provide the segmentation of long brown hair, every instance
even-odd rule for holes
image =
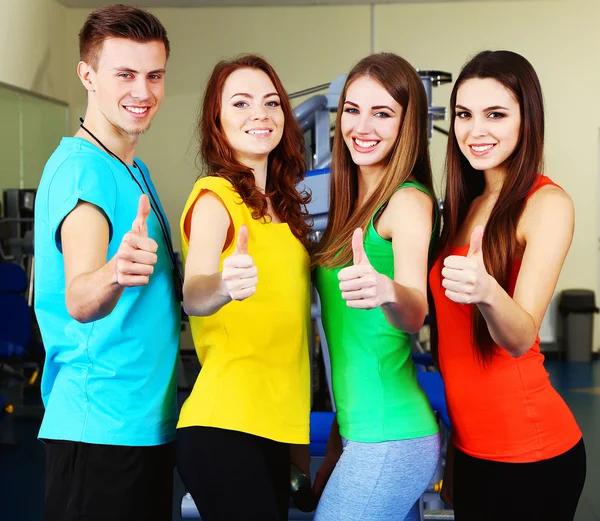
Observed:
[[[412,175],[434,195],[428,146],[427,126],[428,122],[428,104],[424,87],[416,71],[406,60],[392,53],[378,53],[363,58],[349,73],[340,97],[337,112],[330,178],[330,203],[328,224],[313,256],[313,265],[320,264],[329,268],[343,266],[349,263],[352,257],[351,238],[356,227],[365,230],[375,211],[392,196],[397,188]],[[344,141],[341,131],[341,120],[347,89],[352,82],[362,76],[367,76],[379,82],[386,90],[403,108],[403,116],[395,145],[379,187],[359,208],[354,208],[358,190],[358,170]]]
[[[473,78],[494,79],[508,89],[519,103],[521,118],[520,136],[516,148],[504,165],[506,172],[504,183],[487,223],[483,240],[483,253],[485,266],[488,272],[506,291],[517,244],[516,229],[524,208],[526,199],[543,167],[544,123],[544,110],[541,86],[536,73],[531,64],[521,55],[508,51],[488,51],[478,54],[465,65],[455,83],[450,99],[451,122],[448,139],[446,161],[446,189],[443,210],[444,225],[440,241],[440,252],[443,257],[447,256],[464,221],[473,199],[482,194],[485,184],[483,173],[473,168],[460,150],[454,131],[454,123],[456,116],[456,102],[458,89],[466,81]],[[494,351],[494,344],[484,319],[477,306],[473,306],[472,333],[474,343],[477,347],[477,353],[484,364],[490,360]]]
[[[253,219],[267,219],[267,198],[271,199],[274,210],[281,219],[288,224],[293,234],[307,247],[310,228],[306,220],[307,213],[306,206],[311,196],[304,192],[299,193],[295,186],[304,178],[306,171],[303,136],[294,116],[289,99],[277,74],[268,62],[261,57],[254,55],[243,55],[231,61],[221,61],[215,66],[207,84],[198,125],[200,141],[200,155],[206,167],[206,174],[227,179],[233,186],[243,201],[252,211]],[[268,170],[265,193],[262,193],[256,185],[253,170],[236,160],[234,153],[222,129],[220,118],[222,105],[221,99],[224,85],[229,75],[240,68],[247,68],[261,70],[269,77],[279,95],[285,120],[281,141],[269,155],[268,162]]]

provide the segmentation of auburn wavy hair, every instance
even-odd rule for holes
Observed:
[[[438,249],[443,257],[447,256],[466,217],[472,201],[483,192],[485,185],[483,172],[474,169],[460,150],[454,130],[457,94],[462,84],[471,79],[494,79],[510,91],[520,106],[521,124],[519,140],[515,149],[504,164],[505,178],[502,188],[486,225],[483,240],[483,252],[485,267],[504,289],[508,290],[508,281],[517,245],[516,232],[518,223],[524,209],[526,199],[543,168],[544,124],[544,108],[542,90],[537,74],[531,64],[521,55],[507,50],[493,51],[488,50],[479,53],[465,65],[455,83],[450,100],[451,122],[447,145],[446,166],[446,187],[443,210],[444,224]],[[473,305],[472,336],[480,359],[485,365],[492,357],[495,346],[480,310]],[[435,330],[434,341],[438,337]]]
[[[351,239],[355,228],[362,228],[365,233],[369,222],[376,210],[389,199],[400,185],[412,176],[429,190],[430,194],[434,195],[428,143],[428,104],[425,90],[419,75],[409,62],[394,53],[377,53],[365,57],[354,66],[348,76],[339,99],[335,129],[330,178],[330,203],[328,224],[312,258],[312,265],[319,264],[328,268],[346,266],[352,259]],[[365,76],[369,77],[380,83],[391,96],[402,106],[403,114],[396,142],[377,190],[358,208],[354,206],[358,195],[358,170],[342,136],[341,123],[348,87],[357,79]]]
[[[294,117],[290,101],[278,76],[269,63],[258,55],[242,55],[231,61],[221,61],[214,68],[207,84],[197,127],[200,141],[200,157],[205,166],[205,175],[220,177],[229,180],[243,201],[252,211],[253,218],[267,220],[267,199],[270,198],[274,210],[282,221],[288,224],[293,234],[308,248],[310,227],[306,219],[308,215],[306,205],[310,200],[310,195],[305,192],[299,192],[295,186],[304,178],[306,171],[303,135]],[[235,157],[235,153],[222,129],[221,116],[223,87],[228,78],[235,70],[246,68],[261,70],[269,77],[279,95],[285,120],[281,141],[269,155],[265,194],[256,186],[252,169],[239,162]]]

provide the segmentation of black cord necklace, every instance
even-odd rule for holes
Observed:
[[[151,190],[150,189],[142,170],[134,160],[133,167],[138,170],[146,188],[146,192],[126,163],[118,156],[102,143],[91,131],[84,126],[84,120],[80,117],[80,127],[86,132],[110,155],[121,163],[127,170],[132,180],[136,183],[142,194],[148,195],[150,199],[150,206],[159,223],[161,230],[173,268],[173,280],[177,297],[180,302],[183,300],[182,286],[183,286],[182,276],[177,263],[169,234],[168,235],[166,221]]]

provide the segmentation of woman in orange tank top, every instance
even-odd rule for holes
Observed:
[[[451,97],[452,123],[448,140],[446,168],[447,178],[444,205],[444,222],[438,258],[430,274],[434,343],[445,385],[453,431],[443,495],[454,505],[456,520],[499,521],[572,521],[585,479],[586,467],[585,452],[581,432],[569,408],[551,385],[540,352],[538,332],[555,287],[573,236],[574,212],[570,197],[557,185],[540,174],[543,162],[544,114],[541,87],[533,67],[524,57],[509,51],[484,51],[473,58],[464,68],[456,81]]]

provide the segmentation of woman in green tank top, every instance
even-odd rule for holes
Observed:
[[[417,383],[414,365],[410,355],[410,336],[422,327],[427,311],[426,282],[429,250],[438,233],[438,215],[434,197],[427,139],[428,109],[426,94],[417,72],[408,62],[394,54],[382,53],[363,58],[350,72],[340,98],[337,115],[331,171],[329,222],[313,256],[317,287],[321,299],[323,323],[331,356],[333,386],[337,415],[330,438],[326,457],[315,482],[315,490],[320,493],[327,481],[317,512],[316,521],[418,519],[418,500],[434,475],[439,455],[438,426],[426,396]]]

